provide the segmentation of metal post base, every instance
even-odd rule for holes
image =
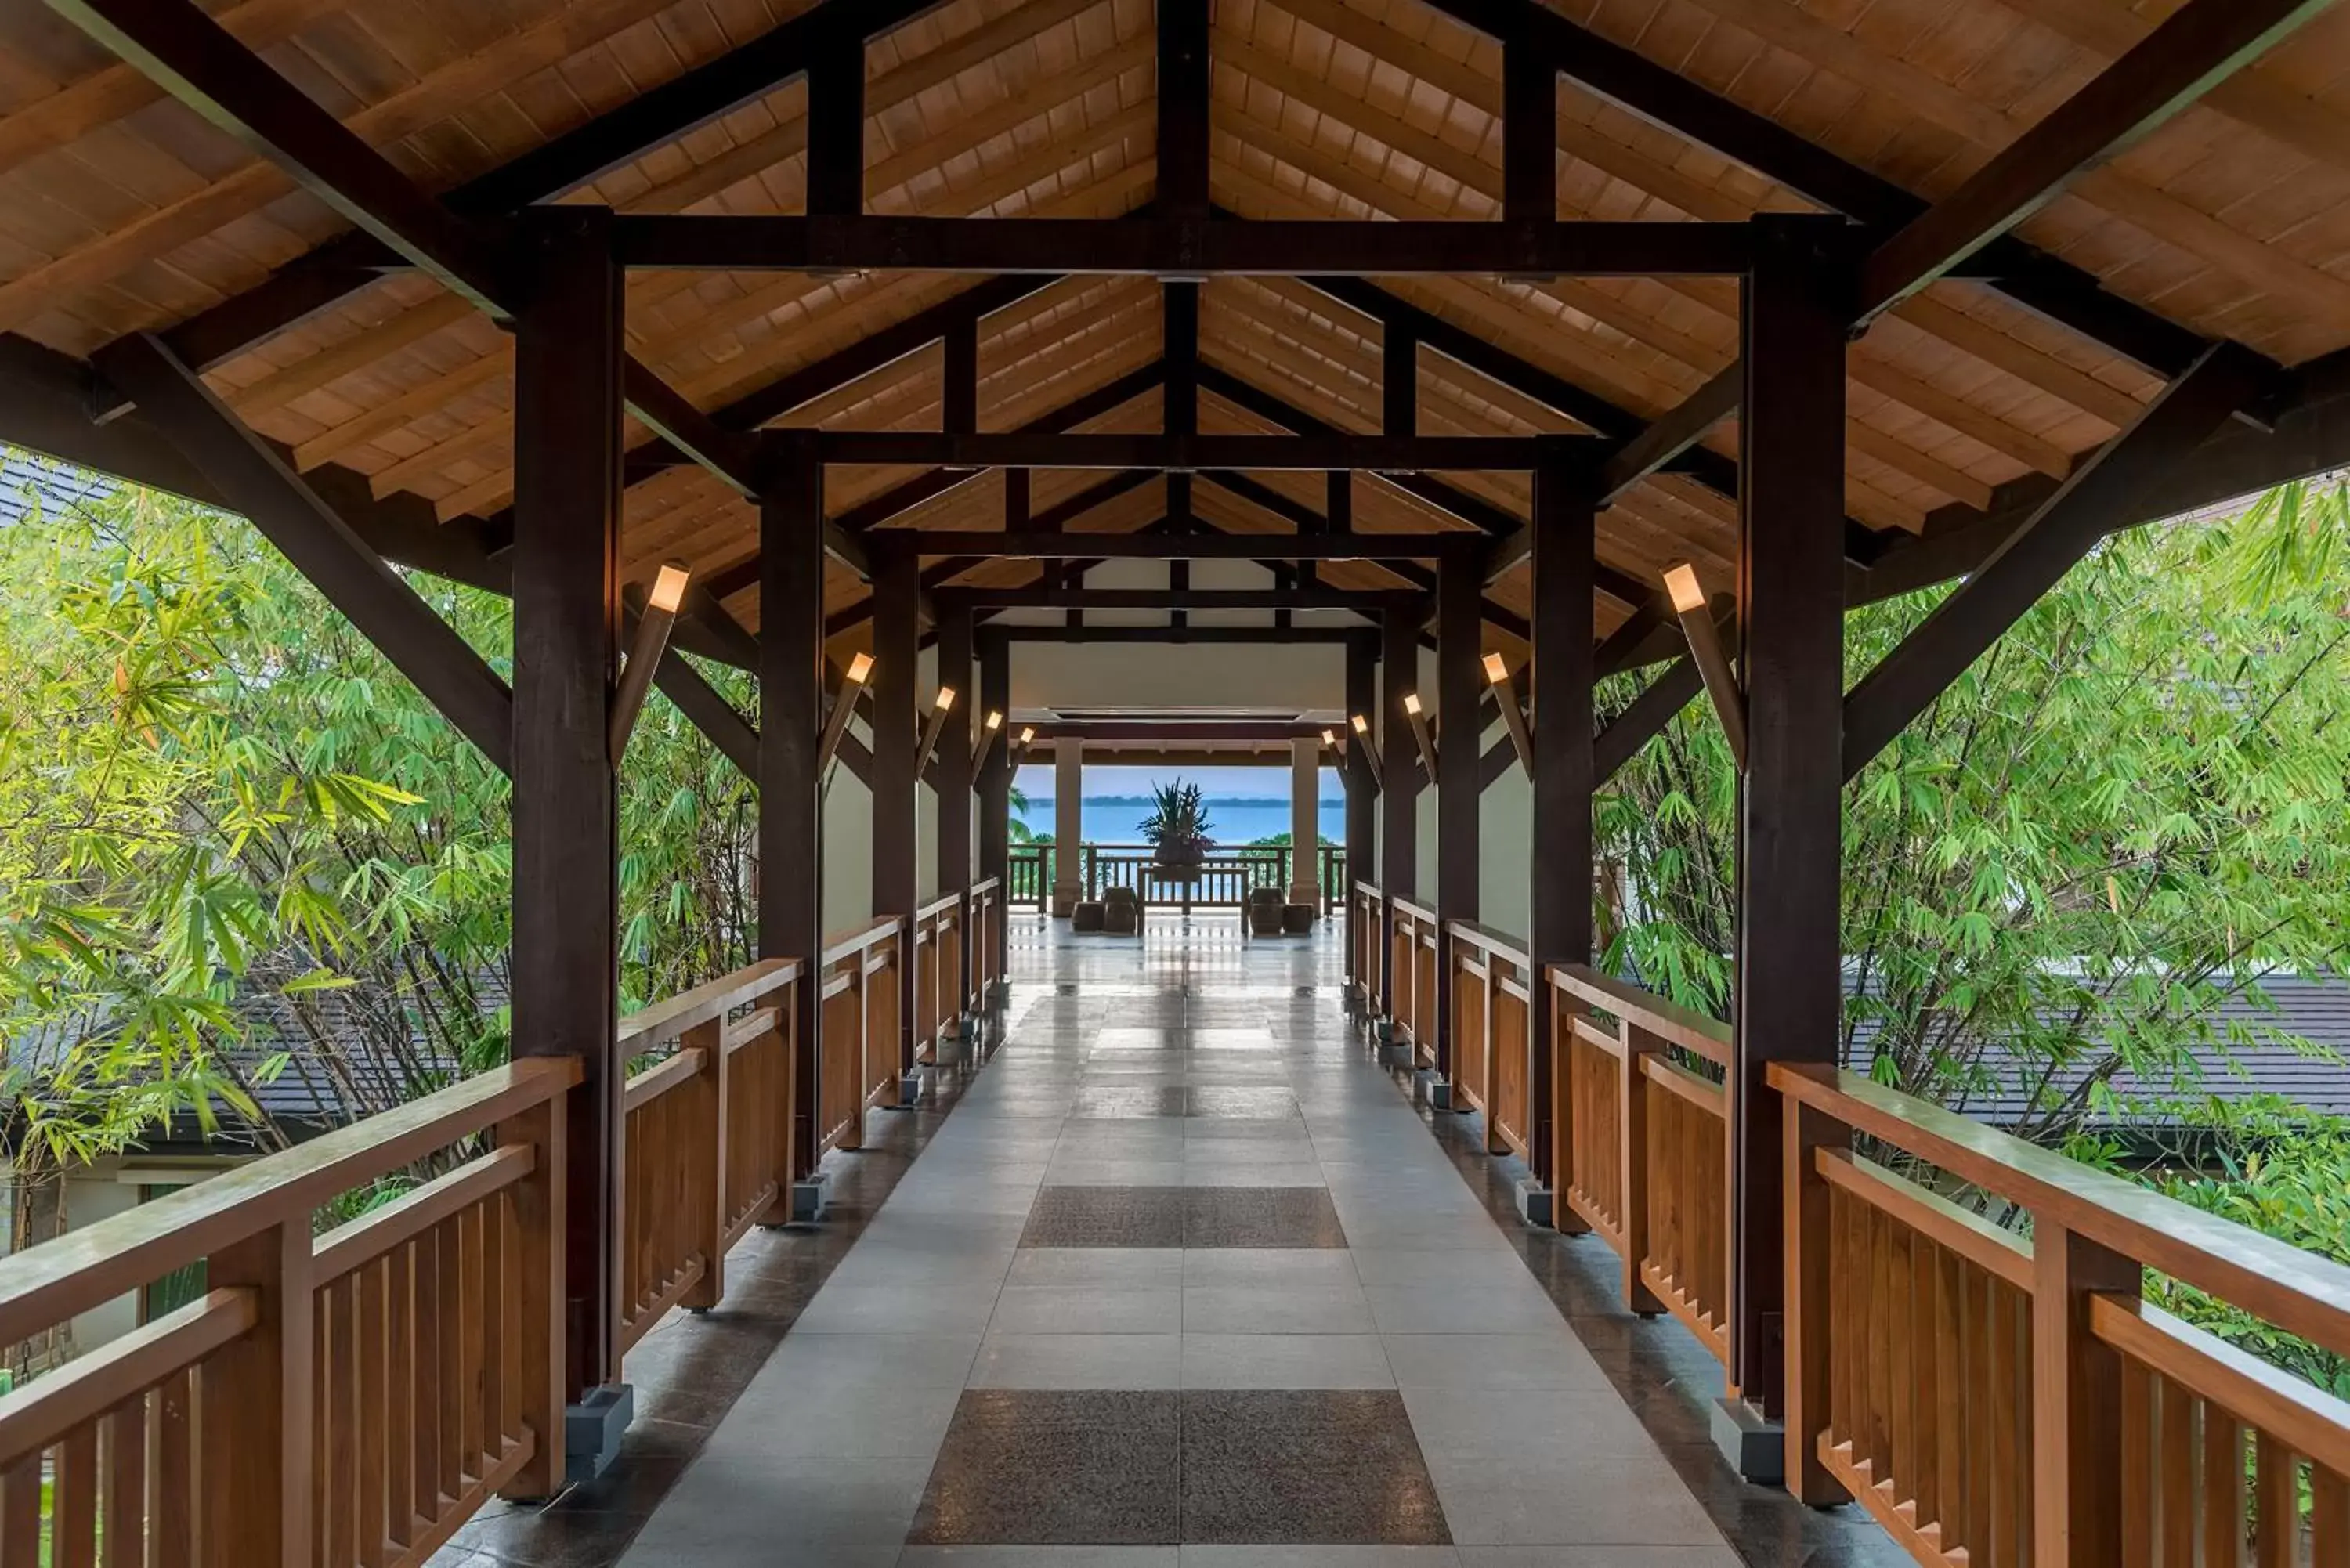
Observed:
[[[1752,1484],[1776,1486],[1784,1483],[1785,1430],[1783,1424],[1767,1418],[1756,1407],[1740,1397],[1716,1400],[1710,1412],[1710,1429],[1714,1444],[1742,1479]]]
[[[1530,1226],[1546,1229],[1555,1227],[1555,1195],[1551,1189],[1541,1184],[1530,1176],[1520,1179],[1516,1185],[1514,1196],[1517,1208],[1523,1220]]]
[[[574,1485],[595,1480],[608,1469],[618,1456],[623,1437],[634,1416],[633,1386],[619,1383],[588,1390],[580,1403],[567,1406],[565,1416],[566,1481]]]
[[[819,1220],[825,1206],[829,1179],[828,1173],[819,1169],[809,1176],[793,1184],[791,1190],[790,1220],[798,1223],[813,1223]]]

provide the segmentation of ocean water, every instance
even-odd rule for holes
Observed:
[[[1291,805],[1286,799],[1210,799],[1207,805],[1211,839],[1222,846],[1242,846],[1258,838],[1291,831]],[[1084,840],[1095,844],[1139,844],[1144,842],[1139,824],[1151,814],[1150,805],[1126,800],[1087,797],[1081,803]],[[1344,828],[1344,799],[1323,799],[1319,804],[1319,832],[1323,837],[1342,842]],[[1056,807],[1052,796],[1033,796],[1023,818],[1035,833],[1053,833]]]

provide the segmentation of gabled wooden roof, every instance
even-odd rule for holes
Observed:
[[[421,274],[336,272],[342,217],[41,5],[0,10],[0,329],[78,359],[131,332],[162,331],[234,410],[307,472],[494,530],[511,494],[511,343],[494,322]],[[2017,231],[2041,254],[2025,283],[1939,282],[1893,308],[1851,349],[1846,502],[1859,540],[1941,534],[2041,493],[2134,417],[2199,339],[2232,338],[2290,368],[2350,343],[2350,12],[2324,15],[2117,157],[2079,174]],[[1781,0],[1584,0],[1572,11],[1615,98],[1569,74],[1558,82],[1561,217],[1721,220],[1823,206],[1828,186],[1881,204],[1946,194],[2148,32],[2171,7],[2100,0],[1882,0],[1866,7]],[[755,54],[803,5],[771,0],[212,0],[203,8],[418,182],[470,213],[548,197],[639,213],[794,213],[804,210],[807,93],[797,75],[642,146],[627,125],[669,85]],[[1638,433],[1734,361],[1735,279],[1381,277],[1367,254],[1364,281],[1215,277],[1201,292],[1201,431],[1380,430],[1393,323],[1419,327],[1412,400],[1425,434]],[[721,422],[924,431],[940,421],[942,349],[917,328],[999,299],[977,326],[982,429],[1157,430],[1161,287],[1149,279],[637,272],[627,310],[635,357]],[[1216,0],[1212,26],[1211,196],[1239,218],[1494,219],[1503,192],[1501,45],[1457,17],[1504,16],[1499,0]],[[936,216],[1107,216],[1153,201],[1156,57],[1149,0],[893,0],[867,50],[866,210]],[[1679,559],[1726,588],[1733,553],[1735,425],[1705,437],[1712,457],[1638,483],[1603,514],[1602,635]],[[632,579],[673,556],[731,586],[756,544],[752,504],[637,427],[624,542]],[[997,528],[1005,510],[1003,476],[844,467],[830,473],[827,509],[853,526]],[[1475,472],[1411,488],[1366,473],[1350,483],[1358,529],[1502,528],[1529,507],[1526,475]],[[1318,474],[1194,482],[1194,514],[1219,529],[1287,529],[1330,500]],[[1069,521],[1075,528],[1139,528],[1163,514],[1167,481],[1153,476]],[[1702,125],[1634,111],[1615,78],[1647,66],[1671,73]],[[1037,472],[1029,505],[1040,511],[1102,482],[1098,472]],[[1791,137],[1725,147],[1720,127],[1758,116]],[[1322,573],[1335,586],[1392,586],[1382,566],[1339,563]],[[577,165],[590,177],[534,190],[534,158]],[[1492,587],[1503,618],[1526,609],[1523,566]],[[848,611],[864,585],[837,567],[828,602]],[[755,629],[756,588],[737,585],[726,607]],[[993,561],[972,580],[1019,580],[1035,566]],[[902,353],[860,349],[895,328],[912,341]]]

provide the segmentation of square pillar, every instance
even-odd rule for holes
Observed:
[[[979,700],[973,690],[972,612],[967,604],[942,610],[938,624],[937,663],[939,685],[955,691],[955,701],[946,713],[936,753],[935,781],[938,806],[936,843],[938,897],[963,896],[972,885],[972,742]],[[961,1014],[972,973],[968,904],[957,924],[958,946],[952,1013]],[[941,995],[941,1012],[948,1011]]]
[[[1380,826],[1381,846],[1378,884],[1388,896],[1415,898],[1418,844],[1416,805],[1424,783],[1422,766],[1404,707],[1404,697],[1419,692],[1419,633],[1425,615],[1416,609],[1389,609],[1382,613],[1379,714],[1376,729],[1387,787]]]
[[[608,210],[572,206],[526,213],[517,258],[525,276],[524,307],[515,320],[514,625],[512,1054],[573,1057],[583,1065],[583,1084],[567,1098],[565,1257],[567,1427],[585,1435],[565,1444],[569,1473],[593,1475],[611,1460],[619,1434],[600,1429],[598,1409],[627,1417],[619,1355],[623,1063],[618,1058],[618,795],[607,722],[620,655],[619,572],[622,275],[610,257]]]
[[[1064,737],[1055,741],[1055,878],[1053,891],[1053,914],[1058,918],[1069,918],[1082,897],[1082,826],[1083,741],[1075,738]]]
[[[1480,706],[1485,685],[1482,671],[1484,556],[1481,539],[1473,548],[1450,548],[1440,557],[1438,598],[1439,732],[1438,742],[1439,808],[1437,911],[1440,929],[1454,920],[1475,921],[1480,910],[1482,725]],[[1454,1075],[1457,1051],[1477,1048],[1477,1043],[1455,1041],[1452,966],[1440,951],[1437,965],[1437,1074],[1449,1084]]]
[[[1757,254],[1742,291],[1744,392],[1741,429],[1740,669],[1747,699],[1748,759],[1741,792],[1733,1064],[1728,1084],[1731,1134],[1731,1382],[1750,1406],[1775,1417],[1783,1394],[1782,1104],[1764,1084],[1771,1062],[1833,1063],[1838,1047],[1841,999],[1840,902],[1844,463],[1846,337],[1852,282],[1837,246],[1844,229],[1839,218],[1774,215],[1755,219]]]
[[[1292,741],[1292,864],[1288,902],[1320,907],[1318,790],[1321,744],[1317,738],[1298,738]]]
[[[818,751],[824,722],[825,643],[823,524],[824,465],[812,439],[778,437],[774,468],[761,499],[759,574],[759,849],[756,896],[759,956],[803,960],[813,975],[822,947],[822,782],[818,775]],[[815,982],[795,987],[793,1171],[803,1179],[813,1174],[817,1159],[821,1008]],[[855,701],[856,688],[844,686],[839,701]]]
[[[874,664],[871,679],[871,898],[873,917],[910,920],[917,902],[917,824],[915,760],[920,736],[916,697],[920,628],[919,558],[910,549],[889,548],[873,552]],[[899,983],[899,1061],[901,1082],[913,1074],[914,972],[909,924],[896,974]],[[910,1098],[902,1082],[898,1104]]]
[[[982,878],[996,878],[1008,898],[1009,875],[1009,799],[1014,770],[1010,755],[1016,727],[1011,720],[1008,636],[1001,631],[982,630],[975,632],[981,711],[996,711],[1006,714],[1004,725],[989,746],[978,779],[979,873]],[[1004,919],[996,922],[995,973],[1002,975],[1008,959],[1008,934]],[[999,905],[999,914],[1009,905]]]
[[[1533,517],[1532,786],[1532,881],[1528,942],[1538,981],[1531,1012],[1529,1084],[1531,1164],[1536,1181],[1546,1189],[1555,1181],[1550,1008],[1539,978],[1552,963],[1588,963],[1593,959],[1593,853],[1596,518],[1585,474],[1570,462],[1546,462],[1534,474]]]
[[[1378,710],[1377,672],[1378,646],[1376,633],[1349,637],[1346,657],[1347,712],[1345,765],[1341,773],[1345,786],[1346,912],[1347,970],[1357,1004],[1367,1008],[1384,987],[1378,970],[1357,973],[1364,941],[1363,917],[1356,903],[1356,884],[1366,880],[1376,881],[1378,792],[1372,777],[1372,741],[1357,734],[1350,724],[1354,715],[1373,716]]]

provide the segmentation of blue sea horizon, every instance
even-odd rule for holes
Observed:
[[[1211,841],[1222,846],[1243,846],[1258,839],[1289,832],[1292,828],[1291,804],[1285,799],[1211,799],[1206,804]],[[1142,844],[1139,824],[1152,813],[1150,804],[1128,797],[1084,798],[1080,804],[1084,842],[1098,844]],[[1027,812],[1014,814],[1035,834],[1050,835],[1055,831],[1055,804],[1052,796],[1031,796]],[[1321,836],[1336,842],[1343,840],[1344,798],[1320,800],[1318,826]]]

